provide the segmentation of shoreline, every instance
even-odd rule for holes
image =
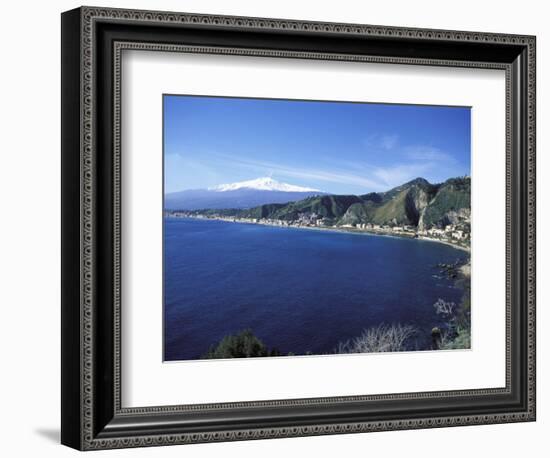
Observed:
[[[249,221],[232,220],[224,218],[215,217],[178,216],[172,215],[165,215],[165,218],[178,219],[186,218],[191,219],[221,221],[231,223],[247,224],[289,229],[301,229],[319,231],[342,233],[366,236],[381,236],[414,240],[419,240],[443,244],[451,247],[471,254],[470,247],[451,243],[451,242],[429,237],[416,235],[417,234],[411,235],[370,230],[358,230],[353,228],[335,227],[330,227],[294,226],[289,226],[265,223]]]
[[[421,240],[443,244],[461,250],[470,254],[471,254],[471,249],[468,247],[456,244],[454,244],[450,242],[437,239],[435,239],[423,236],[419,236],[415,239],[420,240]]]

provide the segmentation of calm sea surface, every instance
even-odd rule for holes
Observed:
[[[468,257],[467,253],[434,242],[379,236],[357,235],[324,231],[272,227],[207,220],[166,218],[165,227],[165,360],[197,359],[226,335],[250,328],[269,348],[275,347],[284,353],[330,353],[342,341],[360,335],[363,329],[382,323],[411,323],[423,332],[418,345],[428,345],[431,327],[441,323],[432,306],[439,298],[458,303],[463,295],[451,279],[441,278],[437,263],[450,263]]]

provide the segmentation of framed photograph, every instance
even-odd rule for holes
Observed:
[[[535,420],[535,37],[529,36],[82,7],[62,14],[62,444],[84,450],[528,421]]]

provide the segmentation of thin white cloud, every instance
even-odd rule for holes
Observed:
[[[201,177],[201,182],[205,180],[210,183],[217,183],[221,178],[219,171],[214,168],[209,164],[199,159],[194,159],[178,153],[165,154],[164,165],[165,192],[175,192],[184,189],[198,188],[203,187],[202,184],[188,179],[194,175]],[[182,179],[182,173],[185,174],[186,179]]]
[[[381,154],[392,153],[411,161],[445,162],[451,164],[457,164],[456,158],[452,155],[440,149],[430,145],[405,145],[401,144],[399,136],[395,134],[373,134],[368,136],[363,142],[369,153],[374,154]]]
[[[255,171],[260,174],[264,174],[268,171],[279,176],[294,178],[302,180],[306,180],[306,185],[308,180],[315,180],[345,185],[353,185],[362,187],[366,189],[382,189],[384,184],[365,175],[356,173],[356,170],[350,169],[335,168],[330,171],[312,168],[290,167],[267,161],[260,161],[247,159],[232,155],[216,154],[219,158],[228,162],[228,166],[237,164],[241,167],[245,167]]]
[[[455,157],[446,152],[434,147],[428,146],[414,146],[406,149],[406,154],[409,159],[416,161],[443,162],[450,164],[454,164],[457,162]]]
[[[399,136],[395,134],[371,134],[363,142],[366,147],[371,151],[389,151],[394,149],[398,146],[399,142]]]
[[[435,166],[431,163],[426,163],[422,164],[414,164],[398,165],[391,167],[378,168],[374,171],[374,175],[385,184],[387,189],[397,186],[416,178],[424,175]]]
[[[435,167],[435,163],[429,163],[425,161],[421,163],[399,163],[389,166],[377,166],[363,161],[359,162],[349,161],[343,161],[341,165],[363,177],[368,177],[373,186],[368,189],[375,191],[385,191],[391,188],[402,184],[405,182],[424,175]]]
[[[380,143],[383,149],[387,150],[391,150],[392,149],[397,145],[398,141],[398,136],[396,135],[385,135],[381,137]]]

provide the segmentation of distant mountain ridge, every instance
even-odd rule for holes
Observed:
[[[398,226],[409,226],[422,230],[433,227],[444,227],[449,224],[470,224],[470,206],[471,182],[470,177],[450,178],[443,183],[432,184],[423,178],[418,178],[384,192],[374,192],[363,195],[316,195],[288,203],[272,202],[250,208],[212,209],[196,212],[211,215],[231,216],[239,218],[266,219],[288,221],[294,221],[302,219],[317,220],[325,220],[328,225],[352,226],[366,224]]]
[[[262,177],[252,180],[220,185],[206,189],[187,190],[165,194],[164,206],[165,210],[196,210],[219,209],[246,209],[265,204],[278,203],[287,203],[313,196],[317,196],[325,194],[319,190],[280,182],[270,177]]]

